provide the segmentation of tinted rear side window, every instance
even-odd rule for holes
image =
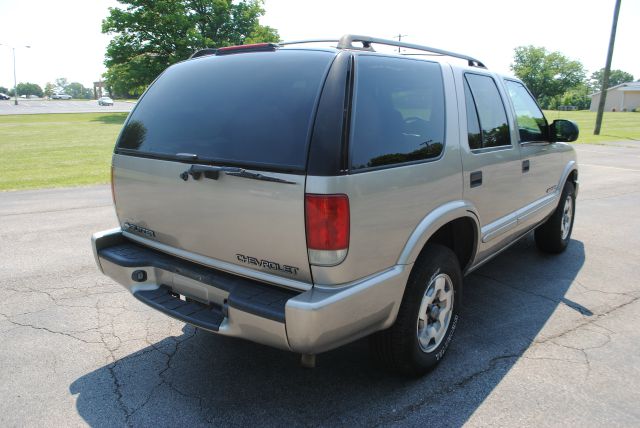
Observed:
[[[482,133],[481,135],[478,116],[475,104],[467,81],[465,79],[464,86],[467,120],[468,143],[471,149],[478,149],[482,148]]]
[[[361,55],[357,58],[356,69],[356,83],[353,110],[353,118],[350,143],[352,170],[378,167],[421,160],[438,157],[442,152],[444,141],[444,108],[443,83],[440,65],[435,63],[409,59],[383,57],[367,55]]]
[[[482,139],[482,148],[510,145],[509,128],[504,104],[497,88],[495,81],[491,77],[475,74],[466,74],[465,77],[478,113]],[[477,140],[471,139],[470,142],[471,149],[476,148],[471,145],[477,144]],[[467,104],[471,100],[467,95]],[[469,109],[467,111],[469,115]]]
[[[221,163],[245,165],[264,165],[282,169],[303,170],[306,163],[308,135],[316,102],[326,73],[335,54],[318,51],[284,51],[240,54],[217,57],[213,56],[184,62],[169,68],[149,89],[132,114],[118,142],[117,149],[126,149],[149,154],[174,155],[178,153],[196,153],[199,158]]]

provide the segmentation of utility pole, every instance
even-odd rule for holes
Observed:
[[[609,82],[610,72],[613,53],[619,13],[621,2],[621,0],[616,0],[612,26],[605,69],[604,70],[600,96],[594,132],[594,135],[600,135],[601,126]]]
[[[397,36],[399,42],[401,42],[402,37],[406,37],[408,35],[403,35],[399,33]],[[400,45],[398,48],[398,52],[400,53],[401,49]]]

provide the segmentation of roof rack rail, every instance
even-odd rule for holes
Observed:
[[[275,51],[279,45],[272,43],[259,43],[255,44],[238,45],[216,48],[205,48],[197,51],[192,54],[189,59],[197,58],[203,56],[214,55],[218,56],[246,52],[254,52]]]
[[[483,68],[487,68],[481,61],[473,57],[466,55],[431,47],[392,40],[383,39],[366,36],[348,34],[343,36],[339,40],[331,39],[313,39],[278,43],[282,46],[286,45],[310,43],[321,42],[337,42],[337,49],[344,49],[370,51],[375,51],[370,44],[378,44],[390,46],[401,47],[428,52],[434,54],[467,60],[469,66]],[[363,46],[354,46],[354,42],[360,42]]]
[[[205,48],[197,51],[192,54],[189,58],[190,59],[197,58],[203,56],[211,55],[215,55],[217,51],[217,49],[211,48]]]

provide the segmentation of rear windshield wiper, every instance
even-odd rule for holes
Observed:
[[[273,182],[292,184],[298,184],[295,182],[289,181],[275,177],[264,175],[263,174],[250,172],[238,167],[200,165],[194,164],[187,170],[181,173],[179,177],[186,181],[187,181],[190,175],[195,180],[199,180],[203,175],[207,178],[217,180],[221,171],[228,175],[244,178]]]
[[[250,172],[243,169],[239,171],[225,171],[225,174],[228,175],[245,178],[257,180],[273,182],[289,184],[296,184],[298,183],[286,180],[271,176],[263,175],[264,174]]]

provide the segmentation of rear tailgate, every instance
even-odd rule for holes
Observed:
[[[311,283],[305,233],[304,201],[307,147],[319,94],[334,53],[313,51],[279,51],[206,57],[184,62],[171,67],[152,85],[131,114],[119,139],[113,159],[113,182],[117,215],[122,227],[130,237],[174,254],[237,273],[264,278],[264,273],[276,282],[292,286],[293,282]],[[188,174],[194,169],[210,169],[222,166],[226,170]]]

